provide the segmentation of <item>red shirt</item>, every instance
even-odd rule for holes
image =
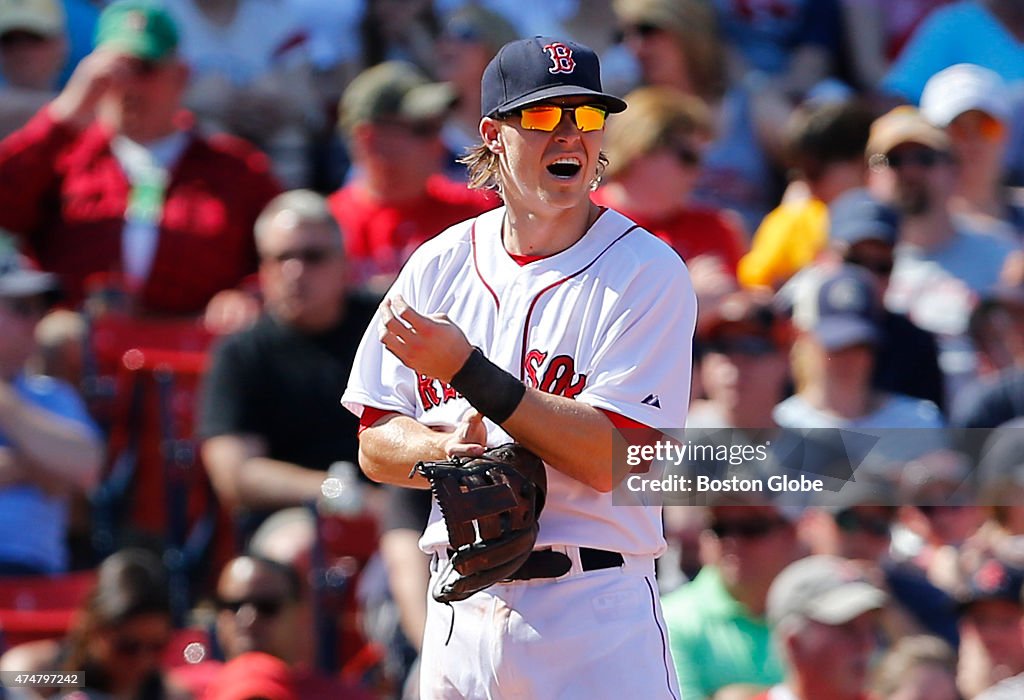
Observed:
[[[730,272],[735,275],[738,262],[744,253],[744,234],[722,212],[712,209],[694,207],[681,210],[667,218],[654,219],[621,208],[610,207],[619,211],[668,244],[687,262],[698,256],[708,254],[718,256]],[[603,196],[600,189],[591,198],[598,204],[610,206]]]
[[[96,123],[82,131],[54,122],[45,107],[19,130],[0,142],[0,226],[20,235],[42,268],[59,274],[69,303],[76,306],[83,299],[85,278],[96,273],[122,273],[121,242],[130,185],[110,147],[111,132]],[[248,144],[228,135],[205,137],[191,133],[191,141],[170,173],[155,255],[149,274],[138,293],[138,306],[141,311],[184,314],[200,312],[215,292],[234,287],[257,266],[252,227],[261,209],[281,189],[270,173],[268,158]]]
[[[329,197],[329,205],[342,231],[354,284],[363,285],[375,276],[394,277],[416,248],[452,225],[494,208],[498,203],[496,197],[478,190],[471,190],[461,183],[450,180],[441,175],[433,175],[428,179],[425,194],[416,200],[395,205],[383,204],[373,199],[359,183],[348,184]]]

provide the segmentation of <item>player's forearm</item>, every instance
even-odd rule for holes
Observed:
[[[423,460],[442,460],[447,458],[445,443],[448,439],[448,434],[435,431],[406,416],[393,414],[361,433],[359,443],[359,459],[361,470],[373,481],[407,487],[428,488],[430,484],[418,474],[409,479],[409,474],[416,462]]]
[[[502,425],[503,429],[519,442],[539,456],[551,467],[601,492],[611,491],[622,476],[613,474],[612,445],[612,432],[615,428],[605,415],[593,407],[581,402],[545,393],[535,389],[528,389],[518,407]]]

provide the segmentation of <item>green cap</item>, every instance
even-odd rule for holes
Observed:
[[[102,13],[98,21],[95,42],[96,47],[112,48],[144,60],[159,61],[174,53],[178,45],[178,33],[175,23],[167,12],[157,4],[143,0],[121,0],[108,6]]]
[[[340,125],[347,131],[357,124],[389,118],[394,118],[412,122],[427,121],[443,117],[453,106],[457,99],[457,94],[452,84],[431,82],[411,64],[400,61],[387,61],[363,71],[349,85],[342,97],[340,105]]]

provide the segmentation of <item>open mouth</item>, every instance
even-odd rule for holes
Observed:
[[[547,166],[547,171],[554,176],[563,179],[570,179],[576,176],[582,170],[582,163],[577,157],[564,157],[557,160]]]

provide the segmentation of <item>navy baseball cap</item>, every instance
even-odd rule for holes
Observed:
[[[856,189],[845,194],[835,200],[829,207],[830,230],[829,235],[830,242],[851,246],[866,240],[878,240],[893,247],[896,243],[899,227],[899,215],[896,210],[874,199],[866,190]]]
[[[983,562],[970,573],[965,592],[959,601],[961,611],[976,603],[987,601],[1003,601],[1022,606],[1021,592],[1024,585],[1024,571],[998,559],[993,558]]]
[[[547,37],[534,37],[508,43],[501,48],[485,69],[482,79],[481,114],[486,117],[510,112],[527,105],[558,97],[589,96],[613,113],[623,112],[627,106],[623,100],[602,91],[599,59],[593,50],[575,42]]]
[[[802,282],[797,290],[793,305],[793,322],[797,328],[811,333],[827,350],[834,351],[865,343],[875,345],[881,341],[880,308],[874,283],[866,271],[851,265],[844,265],[838,268],[826,268],[808,271],[809,278]]]

